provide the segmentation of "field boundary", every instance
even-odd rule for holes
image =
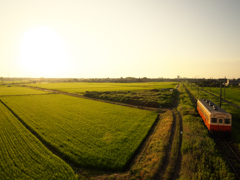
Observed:
[[[155,127],[156,127],[160,120],[160,114],[158,114],[156,119],[155,120],[155,121],[149,130],[147,134],[141,143],[138,148],[135,152],[134,154],[127,164],[123,171],[124,172],[125,172],[129,171],[131,167],[134,163],[134,161],[137,155],[141,154],[144,150],[145,149],[149,139],[154,132]]]

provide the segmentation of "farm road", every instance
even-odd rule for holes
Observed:
[[[161,168],[160,168],[157,174],[154,179],[156,180],[167,179],[167,177],[163,177],[167,175],[167,167],[170,165],[171,157],[173,153],[173,144],[175,133],[180,133],[176,131],[177,127],[176,116],[178,116],[180,121],[180,132],[183,131],[182,117],[180,113],[176,110],[172,110],[174,121],[170,138],[169,144],[166,151],[166,155],[163,161],[163,165],[165,165]],[[181,169],[182,156],[181,152],[182,140],[182,134],[180,134],[179,147],[177,158],[177,159],[174,166],[174,172],[173,170],[171,179],[174,180],[179,178],[179,174]],[[178,94],[174,101],[173,107],[170,108],[172,109],[177,108],[177,107],[179,103],[179,94]],[[176,88],[178,91],[179,85]],[[169,176],[168,178],[170,178]]]
[[[180,135],[179,150],[176,164],[174,173],[172,179],[173,180],[177,179],[179,178],[179,174],[181,169],[182,157],[181,151],[182,143],[182,132]],[[181,115],[178,111],[176,112],[180,118],[180,132],[184,131],[183,130],[182,117]]]
[[[157,174],[154,179],[157,180],[166,179],[170,178],[168,175],[167,168],[172,165],[171,158],[173,158],[174,149],[173,144],[174,138],[176,133],[180,133],[176,130],[178,123],[175,121],[177,121],[177,117],[175,116],[179,116],[180,120],[180,132],[182,129],[182,123],[180,114],[176,111],[174,111],[172,110],[174,120],[173,121],[173,125],[170,138],[169,144],[166,150],[166,154],[163,160],[163,165],[159,170]],[[181,166],[181,162],[182,158],[180,149],[181,147],[182,141],[182,137],[180,134],[179,150],[177,158],[177,160],[174,165],[175,167],[175,168],[171,175],[172,177],[171,179],[175,180],[175,179],[179,178],[179,174]]]

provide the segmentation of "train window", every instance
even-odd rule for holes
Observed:
[[[219,119],[219,123],[222,124],[223,120],[222,122],[222,119]]]
[[[230,119],[225,119],[225,124],[230,124]]]
[[[211,123],[217,123],[217,118],[211,118]]]

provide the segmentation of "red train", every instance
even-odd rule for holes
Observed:
[[[197,102],[197,109],[203,120],[209,131],[218,132],[231,132],[232,119],[232,115],[225,111],[221,108],[212,102],[212,101],[204,99],[199,99]]]

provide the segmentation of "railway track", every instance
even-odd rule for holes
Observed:
[[[195,107],[197,107],[197,102],[196,98],[192,95],[185,85],[183,83],[183,85],[191,100]]]
[[[225,157],[236,177],[236,178],[240,180],[240,159],[239,157],[230,144],[225,138],[220,138],[220,137],[213,134],[210,134],[213,136],[211,136],[214,140],[217,146],[221,151],[222,153]],[[188,93],[191,100],[193,104],[197,107],[197,100],[190,92],[185,85],[183,85],[187,93]]]
[[[220,150],[221,150],[229,164],[234,173],[236,177],[236,178],[240,180],[240,159],[239,157],[235,152],[229,143],[226,139],[221,139],[218,137],[214,137],[215,142]]]

